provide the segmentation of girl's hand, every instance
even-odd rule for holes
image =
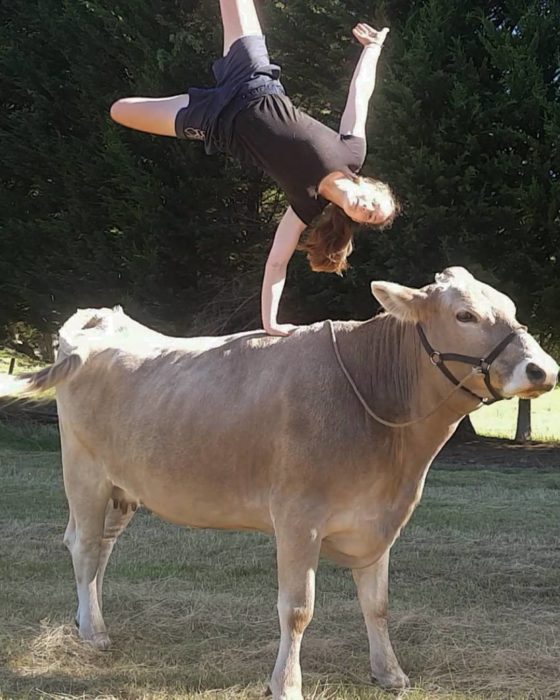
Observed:
[[[264,329],[268,335],[275,336],[288,336],[299,327],[291,324],[272,324],[264,327]]]
[[[353,30],[353,34],[360,44],[361,44],[365,47],[372,45],[382,46],[390,29],[386,27],[379,31],[364,23],[359,23]]]

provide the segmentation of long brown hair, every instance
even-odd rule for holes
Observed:
[[[337,204],[329,203],[323,212],[310,226],[305,238],[297,248],[306,252],[312,270],[320,272],[333,272],[340,275],[348,268],[347,260],[353,249],[353,235],[356,224]],[[391,225],[399,210],[399,206],[391,190],[385,183],[376,180],[356,176],[356,180],[365,180],[373,184],[390,197],[393,204],[392,214],[380,225],[374,228],[382,229]]]
[[[354,223],[341,208],[334,204],[330,203],[323,212],[311,225],[304,240],[297,248],[306,252],[312,270],[320,272],[334,272],[340,275],[348,266],[347,259],[353,249],[353,237]]]

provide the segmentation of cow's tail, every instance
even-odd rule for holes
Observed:
[[[0,375],[0,396],[29,396],[45,392],[70,379],[81,369],[88,355],[75,349],[71,354],[63,356],[53,364],[36,372],[17,375]]]

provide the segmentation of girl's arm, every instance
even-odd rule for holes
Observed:
[[[277,319],[278,308],[285,282],[287,266],[298,244],[300,237],[306,226],[295,213],[290,206],[282,218],[277,228],[272,246],[266,263],[261,295],[261,308],[263,328],[270,335],[287,335],[298,327],[289,324],[278,324]]]
[[[353,30],[354,35],[364,48],[354,72],[348,95],[346,106],[340,124],[339,133],[346,135],[351,135],[365,138],[365,128],[369,104],[375,85],[377,64],[382,46],[389,29],[384,27],[380,32],[366,24],[358,24]]]

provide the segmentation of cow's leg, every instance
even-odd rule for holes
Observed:
[[[357,588],[358,596],[366,624],[370,649],[370,658],[372,674],[379,684],[388,688],[399,688],[408,687],[409,683],[408,677],[403,672],[393,650],[389,637],[387,624],[388,602],[388,583],[389,549],[375,564],[366,568],[353,570],[353,575]]]
[[[302,680],[300,662],[300,650],[303,634],[313,615],[315,591],[315,576],[321,543],[317,530],[310,527],[287,530],[277,530],[278,592],[278,610],[281,633],[280,646],[270,686],[274,700],[302,700]]]
[[[77,623],[80,636],[100,649],[108,648],[109,640],[98,601],[96,579],[100,558],[106,508],[113,485],[104,476],[100,467],[86,452],[78,447],[71,449],[63,443],[64,482],[70,510],[70,517],[64,540],[71,553],[77,586],[78,602]]]
[[[97,598],[101,611],[103,606],[102,593],[103,583],[106,567],[116,541],[125,529],[131,520],[136,510],[136,504],[125,501],[115,503],[113,496],[108,503],[106,509],[103,535],[96,578]]]
[[[68,523],[63,538],[63,542],[71,554],[75,543],[76,537],[76,525],[74,517],[71,510]],[[79,630],[79,620],[80,616],[79,603],[78,604],[78,608],[76,612],[75,619],[75,625]]]
[[[113,496],[107,504],[106,509],[104,528],[96,577],[97,600],[101,611],[103,607],[102,592],[104,576],[107,564],[115,543],[117,539],[128,525],[136,510],[136,504],[123,501],[118,501],[115,506]],[[71,513],[64,537],[64,542],[71,552],[76,538],[76,527],[74,518]],[[80,627],[80,609],[78,605],[75,621],[78,628]]]

